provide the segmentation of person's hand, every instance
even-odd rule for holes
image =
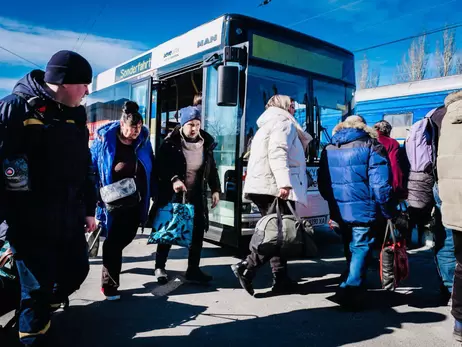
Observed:
[[[181,180],[177,179],[173,182],[173,190],[176,192],[174,193],[185,192],[187,191],[187,189],[185,185]]]
[[[287,200],[289,196],[291,188],[280,188],[279,191],[279,198],[284,199],[282,200]]]
[[[85,232],[88,233],[95,231],[97,227],[96,221],[95,217],[89,216],[88,215],[85,219]]]
[[[220,197],[218,192],[216,192],[212,194],[212,209],[214,209],[218,204],[220,200]]]

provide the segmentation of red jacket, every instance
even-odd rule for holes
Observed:
[[[378,132],[379,135],[378,140],[384,147],[388,154],[389,159],[392,172],[392,185],[395,197],[395,198],[400,199],[405,199],[407,196],[407,190],[404,184],[404,177],[402,169],[400,165],[399,156],[399,143],[394,139],[384,135]]]

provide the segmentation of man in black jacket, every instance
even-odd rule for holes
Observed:
[[[88,86],[92,78],[92,70],[88,61],[78,54],[70,51],[60,51],[55,54],[47,64],[46,71],[34,70],[17,83],[12,94],[0,100],[0,160],[1,164],[0,187],[0,220],[5,219],[9,226],[7,237],[14,252],[22,289],[19,323],[19,336],[22,343],[27,346],[49,345],[44,340],[50,326],[50,313],[66,301],[70,294],[78,289],[87,276],[89,269],[84,230],[91,231],[96,228],[94,217],[96,198],[88,144],[88,131],[86,127],[86,110],[80,103],[88,92]]]
[[[200,129],[201,121],[201,113],[197,107],[187,107],[180,110],[180,125],[167,136],[158,153],[159,181],[159,201],[158,206],[164,206],[170,201],[175,193],[186,193],[188,203],[194,204],[194,226],[191,246],[189,251],[188,266],[186,274],[186,279],[193,282],[204,283],[211,281],[212,277],[202,272],[199,268],[204,232],[208,227],[207,188],[207,183],[212,193],[212,208],[215,208],[219,201],[219,195],[221,191],[217,168],[213,155],[213,151],[216,145],[211,135]],[[168,277],[164,267],[170,250],[170,245],[161,244],[157,247],[155,274],[160,284],[168,283]]]

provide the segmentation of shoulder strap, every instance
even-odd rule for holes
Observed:
[[[19,92],[15,92],[14,94],[25,101],[26,103],[31,109],[33,113],[38,119],[45,120],[45,116],[44,115],[45,109],[41,112],[40,110],[41,108],[46,108],[46,101],[41,98],[36,96],[32,97],[31,96],[24,93]]]
[[[382,249],[384,248],[389,236],[387,235],[390,233],[393,243],[394,244],[396,244],[396,240],[394,232],[394,225],[392,221],[388,219],[387,224],[386,231],[383,242]]]

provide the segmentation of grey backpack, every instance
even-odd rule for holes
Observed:
[[[300,219],[292,206],[288,201],[284,201],[287,205],[292,214],[282,214],[280,207],[280,199],[276,198],[275,201],[270,209],[271,213],[263,217],[258,221],[249,245],[250,250],[256,252],[260,255],[265,256],[281,256],[285,258],[296,258],[306,256],[314,256],[317,252],[317,248],[312,237],[314,233],[313,227],[308,221]]]

